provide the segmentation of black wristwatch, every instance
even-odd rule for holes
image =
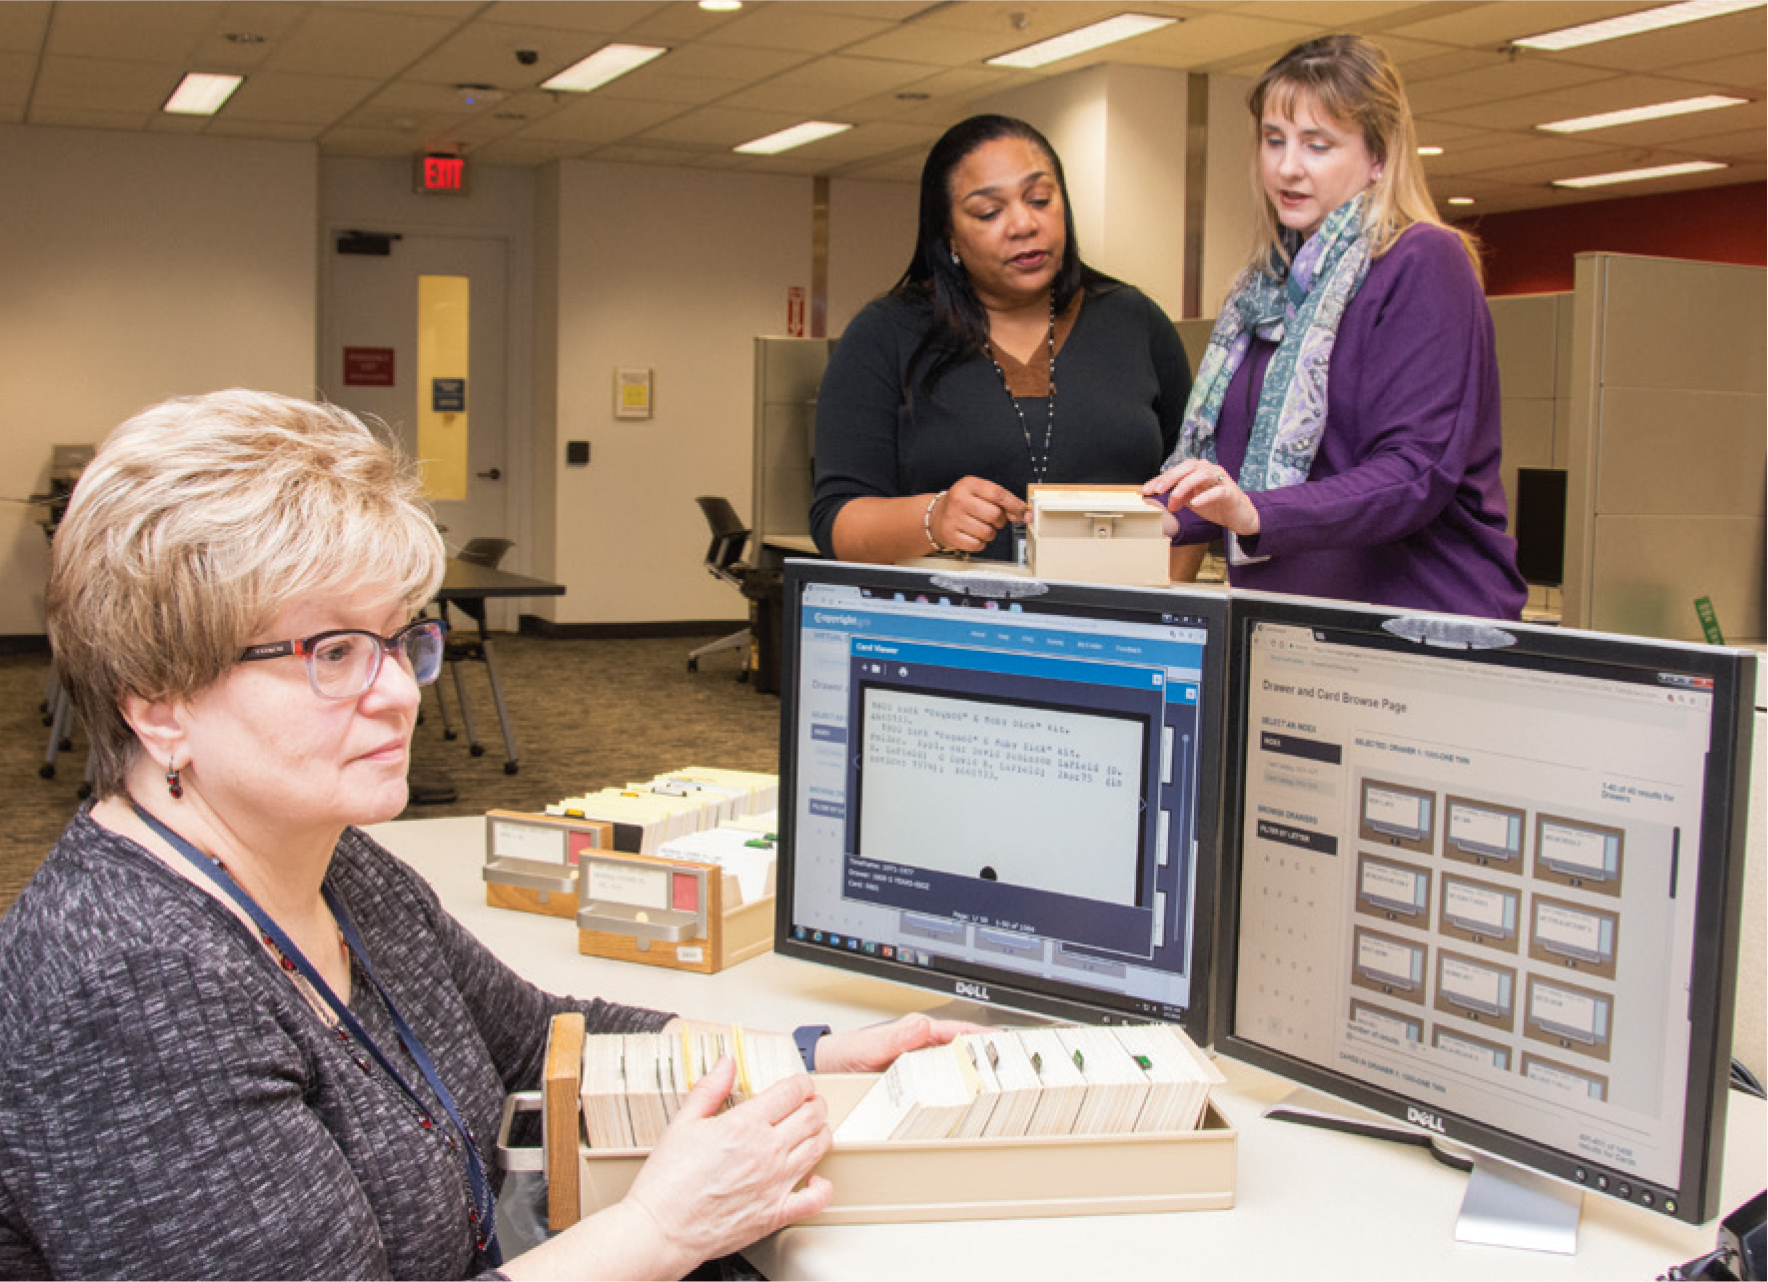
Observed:
[[[793,1038],[807,1071],[816,1072],[815,1056],[817,1043],[832,1031],[828,1025],[806,1025],[793,1030]]]

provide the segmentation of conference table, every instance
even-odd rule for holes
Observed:
[[[439,610],[446,605],[453,605],[477,624],[477,636],[456,636],[451,633],[446,654],[471,754],[479,757],[484,751],[477,737],[459,665],[464,662],[482,662],[486,669],[506,751],[504,773],[515,774],[519,768],[519,753],[504,694],[488,625],[485,603],[490,598],[522,598],[564,595],[564,585],[450,557],[446,564],[444,578],[433,599]],[[443,778],[413,779],[413,801],[420,804],[452,801],[455,795],[452,785]],[[438,686],[437,697],[445,738],[455,738],[445,701]]]
[[[923,1276],[966,1279],[1191,1278],[1650,1278],[1713,1249],[1717,1223],[1693,1226],[1594,1194],[1584,1196],[1577,1252],[1568,1256],[1458,1242],[1454,1230],[1468,1176],[1439,1164],[1420,1149],[1263,1118],[1274,1103],[1292,1103],[1293,1083],[1221,1055],[1216,1061],[1228,1080],[1213,1100],[1238,1133],[1235,1206],[1226,1210],[911,1224],[794,1226],[752,1245],[742,1253],[768,1278],[884,1279]],[[463,817],[392,821],[369,831],[432,883],[446,908],[513,970],[550,991],[610,999],[767,1028],[826,1022],[838,1028],[870,1024],[935,1004],[937,998],[919,990],[768,953],[708,976],[581,955],[574,921],[487,906],[484,881],[485,820]],[[1727,1213],[1763,1189],[1768,1160],[1768,1110],[1761,1099],[1730,1093],[1720,1214]],[[1314,1095],[1314,1107],[1346,1108]]]
[[[516,574],[508,571],[463,561],[451,556],[446,563],[444,579],[435,596],[435,600],[451,602],[472,599],[562,596],[566,590],[563,584]]]

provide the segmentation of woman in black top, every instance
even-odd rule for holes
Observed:
[[[918,241],[909,267],[892,291],[861,310],[837,345],[818,396],[812,531],[823,554],[848,560],[890,562],[931,553],[954,552],[1006,559],[1016,550],[1003,528],[1026,519],[1026,487],[1037,482],[1141,484],[1175,444],[1190,385],[1190,368],[1172,323],[1148,297],[1087,267],[1080,256],[1060,161],[1043,135],[1021,120],[976,116],[953,127],[935,144],[922,169]]]

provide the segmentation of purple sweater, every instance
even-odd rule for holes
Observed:
[[[1492,321],[1481,288],[1457,236],[1430,224],[1414,224],[1372,267],[1343,317],[1331,359],[1327,424],[1307,483],[1251,494],[1262,520],[1259,537],[1240,541],[1244,553],[1270,559],[1229,568],[1232,586],[1496,618],[1519,618],[1527,589],[1515,566],[1515,541],[1506,533],[1507,505],[1500,481],[1500,403]],[[1237,476],[1274,344],[1255,341],[1227,391],[1217,433],[1218,462]],[[1202,542],[1221,536],[1219,527],[1185,511],[1179,542]]]

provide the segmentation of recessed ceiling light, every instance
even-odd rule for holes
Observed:
[[[1635,12],[1608,19],[1514,40],[1512,44],[1519,47],[1555,51],[1573,48],[1758,7],[1768,0],[1683,0],[1683,2]]]
[[[1473,198],[1464,196],[1454,196],[1447,199],[1447,204],[1453,206],[1472,206],[1475,202]]]
[[[1577,178],[1554,180],[1551,185],[1572,188],[1585,188],[1644,180],[1654,178],[1696,173],[1727,168],[1724,164],[1713,162],[1687,162],[1661,166],[1593,175]]]
[[[742,6],[742,0],[698,0],[698,7],[702,10],[710,12],[726,12],[740,10]]]
[[[1444,147],[1433,145],[1422,145],[1417,148],[1417,155],[1424,157],[1429,157],[1440,156],[1444,154]]]
[[[1036,68],[1174,24],[1180,19],[1130,13],[1117,16],[986,60],[989,65],[1019,68]]]
[[[243,76],[203,73],[187,73],[162,108],[164,113],[192,115],[213,115],[218,112],[243,81]]]
[[[587,93],[641,66],[666,52],[668,48],[615,43],[608,45],[544,81],[540,86],[543,90]]]
[[[852,124],[829,122],[809,121],[745,143],[733,148],[738,153],[771,155],[801,146],[845,131],[852,128]]]
[[[1721,95],[1707,95],[1541,124],[1535,127],[1542,130],[1563,133],[1573,133],[1634,123],[1642,121],[1700,112],[1747,103],[1747,99]]]

